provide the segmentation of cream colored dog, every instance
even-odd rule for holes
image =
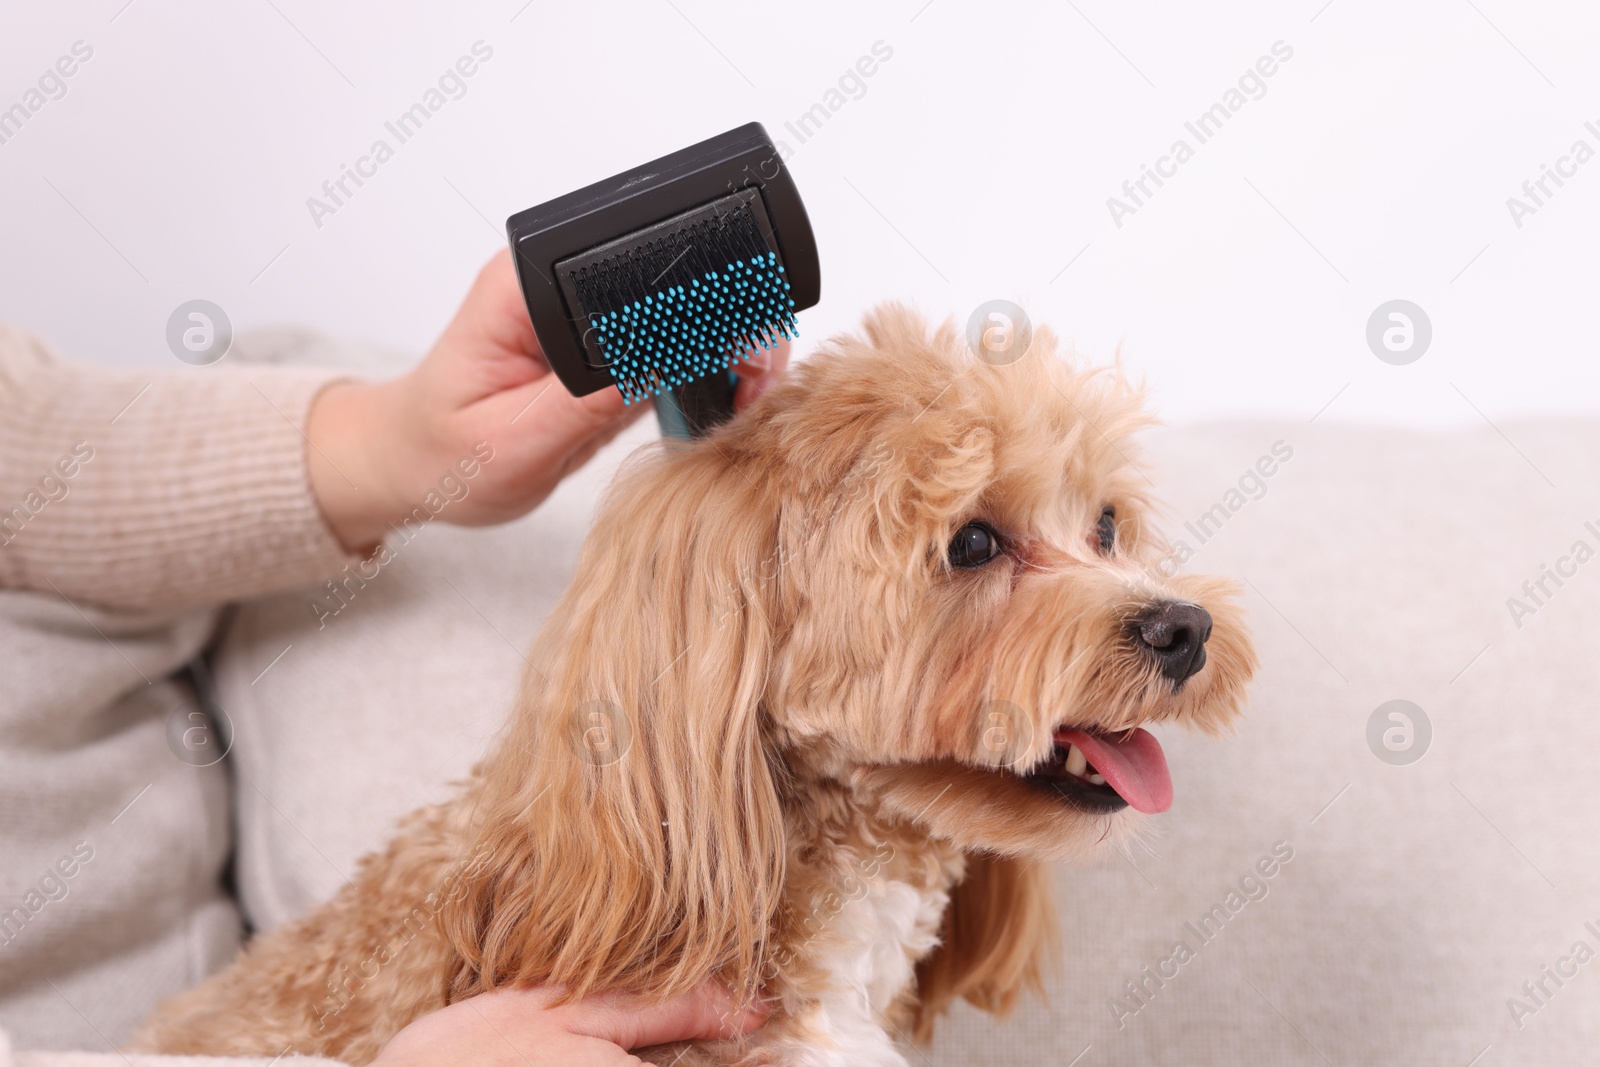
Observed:
[[[1170,804],[1172,787],[1160,745],[1141,726],[1170,720],[1217,732],[1235,715],[1256,660],[1226,582],[1160,576],[1131,434],[1145,423],[1136,395],[1114,371],[1079,371],[1057,357],[1045,330],[1021,361],[999,367],[974,358],[951,326],[931,334],[912,313],[892,306],[868,318],[865,338],[831,342],[736,420],[691,444],[666,444],[635,458],[613,488],[584,549],[577,576],[539,639],[509,729],[455,802],[410,815],[389,848],[366,859],[354,884],[300,922],[255,939],[230,968],[161,1007],[138,1034],[140,1047],[174,1053],[323,1054],[361,1065],[419,1015],[496,987],[556,983],[575,996],[616,989],[669,997],[713,977],[776,1001],[768,1023],[745,1039],[645,1052],[676,1064],[904,1065],[894,1035],[929,1035],[935,1016],[958,997],[999,1012],[1040,979],[1054,924],[1043,860],[1088,858]]]

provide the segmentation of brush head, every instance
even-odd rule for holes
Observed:
[[[795,333],[794,303],[784,267],[768,236],[772,232],[757,191],[747,188],[585,254],[555,264],[557,279],[570,308],[581,308],[585,317],[586,354],[596,353],[629,404],[727,368],[730,364]]]
[[[549,364],[570,392],[580,396],[615,384],[630,403],[725,373],[730,364],[795,333],[794,312],[817,303],[820,286],[815,242],[805,210],[778,153],[760,124],[752,123],[509,218],[507,229],[529,314]]]

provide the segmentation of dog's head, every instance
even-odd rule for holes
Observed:
[[[1160,746],[1142,726],[1171,720],[1218,731],[1236,712],[1255,662],[1239,613],[1222,581],[1163,574],[1132,433],[1145,424],[1137,395],[1116,372],[1073,369],[1042,330],[1021,360],[996,366],[975,357],[950,326],[931,335],[910,312],[892,307],[869,318],[864,338],[831,342],[744,415],[697,443],[649,451],[618,479],[587,543],[577,578],[540,642],[511,737],[482,774],[484,842],[504,858],[448,925],[467,962],[456,984],[461,993],[511,979],[674,992],[714,972],[740,982],[757,972],[784,872],[782,796],[799,774],[843,782],[863,803],[978,854],[1044,859],[1084,853],[1139,812],[1165,810],[1172,788]]]
[[[889,310],[869,320],[866,339],[838,342],[798,369],[761,413],[718,439],[719,459],[768,483],[777,542],[756,581],[737,590],[739,610],[765,612],[778,632],[765,699],[776,747],[801,749],[830,772],[878,792],[893,809],[965,848],[1048,858],[1071,856],[1101,840],[1124,810],[1163,812],[1173,791],[1160,745],[1142,725],[1175,720],[1215,732],[1234,716],[1255,663],[1240,613],[1219,580],[1164,575],[1148,514],[1148,480],[1129,435],[1146,424],[1137,396],[1114,371],[1077,371],[1057,357],[1046,332],[1018,362],[996,366],[975,358],[950,327],[932,336],[904,310]]]

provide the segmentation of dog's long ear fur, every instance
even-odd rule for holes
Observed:
[[[517,713],[497,752],[479,769],[472,852],[488,859],[440,911],[440,922],[460,961],[445,993],[451,1001],[506,984],[559,983],[573,997],[617,987],[657,996],[676,996],[713,974],[741,989],[762,972],[784,871],[784,835],[774,776],[763,745],[761,706],[773,636],[760,576],[775,542],[775,506],[761,498],[763,479],[749,477],[711,449],[659,450],[624,474],[610,493],[584,549],[575,581],[556,609],[532,660]]]
[[[1042,995],[1044,974],[1052,963],[1057,943],[1057,927],[1047,867],[1033,860],[982,853],[969,854],[965,876],[952,890],[941,932],[941,944],[917,966],[916,1040],[924,1043],[931,1038],[935,1021],[955,1000],[963,998],[980,1008],[1000,1015],[1010,1012],[1022,992],[1029,988]]]

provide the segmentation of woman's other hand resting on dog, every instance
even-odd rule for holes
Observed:
[[[574,399],[550,370],[531,325],[508,252],[502,251],[485,266],[453,319],[422,363],[404,376],[383,383],[343,382],[324,389],[311,411],[307,428],[310,483],[333,531],[350,550],[369,549],[462,462],[475,463],[474,445],[487,441],[494,457],[472,481],[473,491],[441,516],[460,525],[485,525],[515,519],[541,502],[565,475],[580,466],[643,410],[643,404],[626,407],[615,388]],[[735,394],[736,409],[753,402],[788,362],[787,341],[735,367],[742,377]]]
[[[470,1064],[474,1067],[617,1067],[642,1063],[626,1050],[679,1041],[733,1037],[757,1028],[766,1016],[762,1010],[739,1007],[731,993],[712,981],[687,995],[657,1004],[646,1004],[613,994],[598,995],[582,1001],[551,1007],[556,993],[545,989],[504,989],[461,1001],[416,1020],[396,1035],[382,1050],[371,1067],[434,1067],[442,1063]]]

